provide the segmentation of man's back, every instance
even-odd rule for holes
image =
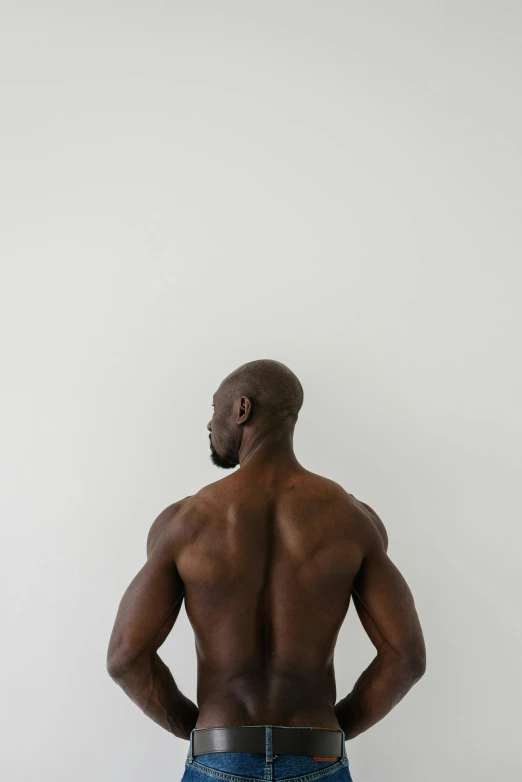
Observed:
[[[303,389],[296,375],[280,362],[264,359],[244,364],[224,379],[213,396],[213,416],[207,425],[212,462],[221,468],[239,470],[165,509],[152,524],[147,541],[147,562],[129,585],[121,601],[108,648],[107,665],[110,674],[147,715],[176,735],[187,739],[213,728],[265,726],[296,728],[300,736],[314,728],[340,732],[349,740],[382,719],[423,675],[425,667],[425,645],[413,598],[405,580],[387,554],[387,533],[375,512],[336,483],[304,469],[293,451],[293,432],[303,400]],[[335,643],[351,598],[377,654],[355,683],[351,692],[337,702],[333,663]],[[183,601],[195,634],[198,663],[197,706],[182,693],[157,652],[175,623]],[[224,733],[217,731],[218,751],[222,751]],[[271,752],[270,733],[266,732],[267,753]],[[312,743],[302,749],[316,755]]]
[[[353,581],[359,570],[368,542],[377,533],[368,510],[336,483],[301,468],[279,472],[245,468],[184,500],[171,522],[175,527],[175,562],[185,588],[185,608],[195,634],[198,663],[198,728],[220,725],[261,724],[310,725],[338,728],[334,708],[336,693],[333,663],[335,641],[348,609]]]

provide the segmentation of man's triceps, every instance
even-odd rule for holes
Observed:
[[[388,555],[380,538],[367,553],[353,586],[362,604],[363,625],[367,625],[378,641],[382,650],[386,648],[397,655],[398,659],[405,664],[417,669],[422,667],[422,662],[425,656],[424,638],[412,593],[403,575]]]

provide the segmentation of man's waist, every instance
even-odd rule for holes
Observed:
[[[343,756],[344,733],[341,729],[307,727],[262,725],[250,726],[229,726],[195,729],[191,733],[192,755],[198,755],[219,752],[243,752],[267,754],[267,750],[271,757],[278,755],[308,755],[323,759],[334,760]]]

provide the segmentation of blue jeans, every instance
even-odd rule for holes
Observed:
[[[343,732],[342,757],[335,761],[314,761],[311,755],[274,755],[272,751],[272,739],[271,728],[284,726],[265,726],[266,730],[266,754],[243,752],[217,752],[193,756],[193,730],[190,735],[189,748],[182,782],[249,782],[256,780],[271,782],[282,780],[290,782],[315,782],[319,780],[326,782],[353,782],[350,772]],[[305,730],[309,728],[299,728]]]

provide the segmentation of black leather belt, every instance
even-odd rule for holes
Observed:
[[[295,755],[314,755],[330,758],[342,756],[342,748],[343,734],[341,730],[317,728],[291,727],[284,727],[272,726],[272,755],[288,754]],[[229,726],[193,730],[193,755],[221,752],[248,752],[266,754],[266,726]]]

